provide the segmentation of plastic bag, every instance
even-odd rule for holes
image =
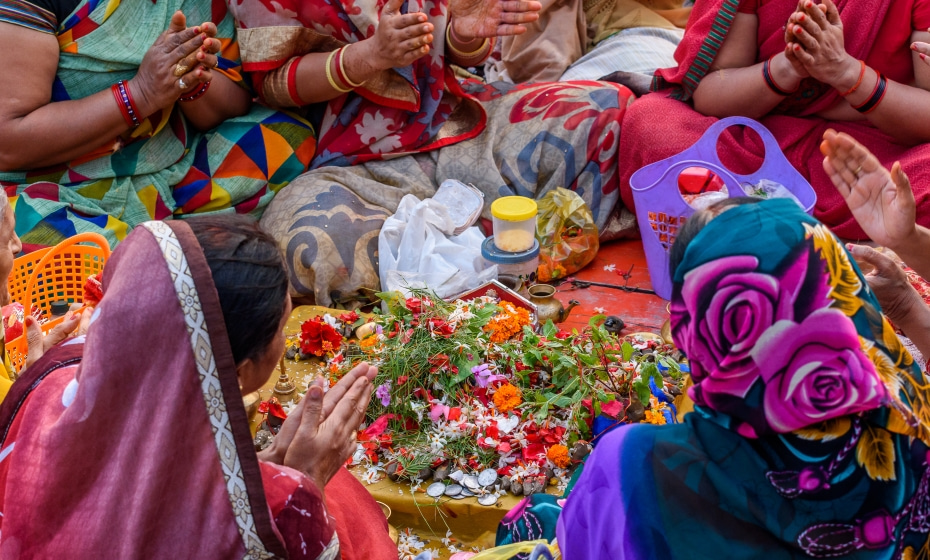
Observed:
[[[420,200],[412,195],[406,195],[401,201],[395,214],[386,220],[379,235],[379,273],[383,291],[407,292],[408,288],[431,288],[439,297],[446,298],[479,286],[497,277],[497,266],[486,263],[481,254],[481,245],[485,238],[476,226],[469,228],[459,235],[453,235],[456,226],[448,210],[442,203],[432,199]]]
[[[599,249],[598,231],[591,212],[581,197],[572,191],[560,187],[551,191],[538,201],[537,235],[540,245],[540,262],[537,274],[538,281],[545,282],[564,277],[581,269],[593,260]]]

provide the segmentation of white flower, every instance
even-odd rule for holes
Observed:
[[[322,318],[324,323],[328,324],[328,325],[337,330],[341,328],[339,321],[328,313],[325,313]]]
[[[614,272],[616,269],[616,265],[614,264],[608,264],[610,265],[605,265],[603,268],[604,271],[610,272]]]
[[[598,306],[599,307],[594,307],[593,310],[595,314],[602,314],[600,315],[606,314],[606,309]]]
[[[359,135],[362,142],[367,145],[371,145],[389,135],[394,124],[393,120],[387,118],[382,115],[380,111],[375,111],[374,116],[369,112],[364,113],[361,123],[356,125],[356,133]]]

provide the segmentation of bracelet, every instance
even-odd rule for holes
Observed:
[[[871,95],[865,102],[858,106],[853,106],[854,109],[863,114],[867,114],[876,108],[883,98],[886,91],[887,81],[885,77],[881,73],[877,73],[878,76],[878,80],[874,89]]]
[[[303,60],[303,57],[293,57],[288,63],[287,68],[286,83],[288,94],[297,107],[305,105],[307,104],[300,98],[297,87],[297,71],[298,67]]]
[[[466,59],[475,58],[487,48],[489,44],[489,40],[486,37],[483,42],[474,51],[468,52],[464,52],[457,49],[454,45],[453,38],[461,43],[466,41],[461,41],[452,30],[452,23],[450,21],[446,29],[446,43],[452,53],[457,57]]]
[[[864,61],[860,59],[860,73],[857,82],[847,91],[841,94],[842,98],[852,94],[858,89],[862,82],[864,78],[866,70],[866,65]]]
[[[331,52],[326,62],[325,69],[326,77],[331,87],[337,91],[341,93],[346,93],[352,90],[351,89],[343,88],[334,80],[331,69],[332,62],[338,51],[338,49]]]
[[[791,92],[784,90],[777,85],[772,76],[770,70],[770,63],[773,56],[765,61],[763,64],[763,76],[766,84],[775,94],[782,96],[789,96],[796,92],[797,90]]]
[[[111,90],[117,102],[124,119],[128,125],[132,128],[139,126],[141,122],[138,115],[138,110],[135,105],[125,81],[121,80],[112,86]]]
[[[353,89],[361,87],[365,82],[355,83],[349,78],[344,66],[344,55],[351,43],[350,43],[337,50],[338,54],[337,55],[338,63],[335,68],[337,77],[344,83]]]
[[[189,102],[194,101],[198,99],[204,95],[209,88],[212,82],[204,82],[201,87],[194,91],[180,97],[178,101],[185,102]]]

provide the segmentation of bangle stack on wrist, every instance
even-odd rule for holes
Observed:
[[[881,73],[877,73],[878,79],[871,95],[865,102],[857,106],[853,106],[854,109],[863,114],[867,114],[875,109],[881,102],[885,94],[887,87],[887,80]]]
[[[212,82],[205,82],[197,89],[192,91],[185,95],[182,95],[179,99],[179,101],[184,102],[191,102],[197,100],[205,94],[209,88]]]
[[[486,37],[477,48],[470,52],[463,52],[455,47],[455,43],[461,44],[465,44],[469,42],[461,39],[455,33],[451,21],[450,21],[446,28],[446,45],[451,53],[462,63],[470,62],[479,63],[485,58],[490,51],[491,42]]]
[[[789,96],[797,92],[797,88],[793,91],[787,91],[778,86],[771,74],[770,67],[771,61],[774,56],[765,61],[763,64],[763,77],[768,88],[779,96]]]
[[[332,52],[327,59],[325,71],[328,82],[332,88],[341,93],[346,93],[364,85],[364,81],[357,83],[352,81],[349,77],[344,64],[344,55],[350,45],[350,43]]]
[[[125,121],[131,128],[135,128],[141,124],[141,117],[132,97],[131,93],[124,80],[120,80],[115,85],[111,86],[111,90],[116,100]]]

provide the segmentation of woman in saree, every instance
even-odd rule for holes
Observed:
[[[223,3],[198,0],[103,1],[99,0],[0,0],[0,183],[15,206],[17,229],[26,249],[54,245],[77,232],[100,232],[115,246],[137,223],[211,212],[260,214],[278,189],[306,169],[316,145],[307,122],[251,103],[252,95],[242,79],[233,19]]]
[[[807,0],[698,0],[676,57],[678,67],[658,71],[652,87],[659,90],[640,99],[626,117],[621,145],[621,169],[624,203],[632,205],[629,177],[641,167],[673,155],[692,145],[718,118],[737,115],[758,119],[773,133],[788,160],[811,183],[819,197],[813,214],[841,237],[851,239],[867,238],[823,170],[818,145],[828,127],[848,134],[866,146],[886,168],[898,160],[915,185],[919,224],[930,226],[930,98],[930,67],[920,51],[930,36],[930,0],[874,0],[863,2],[823,0],[822,4]],[[764,151],[757,135],[733,127],[722,136],[718,149],[725,164],[742,174],[758,168]]]
[[[696,406],[680,424],[661,426],[626,425],[605,435],[593,452],[562,513],[556,532],[565,560],[588,558],[646,559],[797,558],[901,559],[922,557],[930,546],[930,476],[927,444],[930,440],[930,387],[884,317],[873,292],[839,240],[827,228],[786,198],[760,201],[743,197],[739,206],[731,199],[696,213],[683,227],[670,254],[674,281],[671,318],[674,341],[690,360],[693,384],[688,391]]]
[[[523,33],[525,24],[536,19],[539,2],[524,0],[435,0],[338,2],[286,0],[230,0],[230,8],[237,17],[244,70],[251,72],[260,97],[272,107],[305,107],[318,127],[318,150],[309,172],[281,192],[279,201],[270,205],[261,222],[285,250],[293,294],[311,297],[321,306],[369,297],[378,286],[377,239],[383,223],[406,193],[427,199],[445,178],[475,185],[485,196],[484,218],[490,218],[490,202],[503,195],[538,197],[559,185],[574,190],[588,204],[603,239],[635,227],[630,215],[618,207],[617,152],[622,117],[632,94],[625,88],[609,84],[574,82],[517,86],[457,81],[452,65],[475,66],[491,52],[494,36]]]
[[[0,554],[5,558],[227,558],[396,559],[396,547],[388,536],[386,519],[365,489],[342,466],[356,447],[354,430],[365,413],[375,369],[362,364],[326,393],[314,383],[267,450],[256,456],[242,397],[266,384],[284,349],[283,327],[290,313],[286,274],[276,243],[245,216],[210,216],[166,222],[154,221],[139,225],[115,251],[103,275],[104,295],[85,334],[51,349],[16,381],[0,407]]]

